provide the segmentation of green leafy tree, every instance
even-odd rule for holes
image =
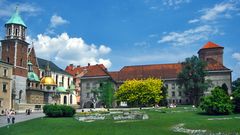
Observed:
[[[193,57],[188,58],[187,57],[183,63],[183,67],[181,71],[178,75],[178,84],[182,89],[182,86],[185,90],[185,94],[189,97],[190,103],[195,105],[198,106],[200,101],[200,97],[204,96],[203,95],[205,90],[207,90],[210,84],[210,82],[208,79],[206,82],[205,77],[207,75],[207,71],[204,70],[207,64],[196,56],[191,56]]]
[[[234,91],[238,88],[240,88],[240,78],[237,78],[236,80],[232,82],[232,90]]]
[[[101,86],[98,88],[99,94],[100,92],[99,97],[99,99],[105,104],[107,108],[109,108],[113,107],[114,95],[113,97],[114,93],[114,87],[113,82],[109,81],[105,81],[107,82],[100,82]]]
[[[236,89],[235,90],[232,95],[233,97],[233,103],[235,106],[235,107],[234,111],[238,113],[240,113],[240,87],[239,87]]]
[[[115,94],[116,99],[119,101],[124,101],[131,105],[132,106],[145,106],[149,105],[158,104],[163,97],[161,93],[162,93],[163,82],[159,79],[149,78],[145,80],[128,80],[123,83]]]
[[[232,112],[234,107],[233,106],[229,96],[226,93],[221,87],[215,87],[213,91],[211,91],[211,95],[203,97],[201,100],[201,102],[200,107],[208,114],[230,114]]]
[[[99,81],[100,86],[97,88],[93,88],[91,91],[92,94],[93,92],[93,97],[92,97],[95,102],[99,102],[99,101],[103,102],[104,106],[105,104],[107,108],[109,108],[113,107],[114,97],[114,86],[113,82],[110,81],[110,80],[107,80],[103,81]]]

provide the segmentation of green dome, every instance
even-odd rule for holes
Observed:
[[[25,28],[26,26],[19,14],[17,8],[15,12],[10,19],[5,23],[8,24],[16,24],[23,25]]]
[[[66,89],[64,87],[60,86],[56,88],[56,91],[59,92],[66,92]]]
[[[38,82],[40,81],[38,76],[33,72],[28,72],[28,80]]]

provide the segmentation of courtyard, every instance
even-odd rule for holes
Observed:
[[[61,135],[124,135],[128,134],[133,135],[155,135],[160,134],[164,135],[179,134],[190,134],[223,135],[235,135],[240,134],[240,127],[239,122],[240,118],[240,114],[222,115],[208,115],[204,114],[201,110],[187,106],[172,108],[151,109],[133,110],[142,113],[146,113],[149,117],[149,119],[143,120],[115,120],[108,118],[104,120],[99,120],[84,122],[76,120],[76,116],[88,115],[92,113],[77,113],[75,117],[71,118],[52,118],[42,117],[27,121],[23,122],[20,122],[10,126],[9,128],[5,127],[1,127],[0,130],[1,135],[50,135],[54,134]]]

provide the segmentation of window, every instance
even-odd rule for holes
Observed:
[[[179,92],[179,96],[182,96],[182,92],[180,90]]]
[[[64,86],[64,76],[62,76],[62,86]]]
[[[21,57],[20,62],[20,66],[24,65],[23,64],[23,61]]]
[[[19,93],[19,101],[20,103],[20,99],[22,98],[22,92],[24,91],[20,90]]]
[[[87,96],[85,97],[89,98],[90,97],[90,93],[87,93]]]
[[[55,78],[56,78],[55,81],[56,79],[56,84],[58,84],[58,76],[57,74]]]
[[[8,64],[10,61],[9,57],[8,56],[6,61],[7,61]]]
[[[176,92],[172,91],[172,97],[175,97],[175,93]]]
[[[0,107],[2,107],[2,100],[0,100]]]
[[[9,28],[8,30],[8,34],[10,37],[11,33],[11,28]]]
[[[88,82],[86,85],[86,89],[90,89],[90,84]]]
[[[6,77],[7,77],[7,69],[4,69],[3,76]]]
[[[165,84],[166,89],[168,89],[168,84]]]
[[[2,85],[3,92],[7,92],[7,85],[8,84],[4,83]]]
[[[70,86],[70,77],[68,77],[68,86]]]
[[[180,98],[179,101],[180,105],[182,102]]]
[[[72,104],[72,95],[70,95],[70,104]]]
[[[15,31],[15,35],[18,36],[19,35],[18,30],[16,27]]]
[[[175,83],[172,84],[172,89],[175,89]]]
[[[10,48],[10,46],[8,44],[6,47],[6,52],[8,52]]]
[[[44,76],[44,72],[43,70],[41,75],[42,75],[43,78]]]
[[[94,88],[92,89],[96,89],[97,88],[97,84],[98,83],[94,82],[92,87]]]

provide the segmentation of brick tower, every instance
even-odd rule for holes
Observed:
[[[225,48],[214,43],[209,41],[209,42],[202,47],[198,52],[199,56],[199,58],[207,62],[208,63],[212,64],[216,64],[223,65],[223,49]]]
[[[27,72],[28,74],[27,67],[27,57],[28,45],[29,45],[25,40],[26,34],[26,30],[27,28],[20,16],[17,7],[15,12],[12,16],[5,24],[5,36],[4,40],[1,40],[2,48],[2,61],[4,61],[13,65],[14,66],[13,71],[13,82],[12,86],[13,92],[13,98],[15,99],[16,103],[26,103],[26,88]]]

